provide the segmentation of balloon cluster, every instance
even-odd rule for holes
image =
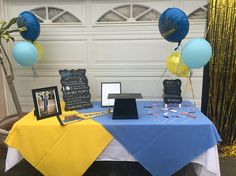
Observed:
[[[187,44],[184,45],[181,52],[178,50],[181,42],[186,36],[189,30],[189,23],[188,18],[185,13],[181,10],[177,8],[167,8],[161,15],[159,19],[159,25],[158,23],[159,30],[163,38],[170,42],[177,42],[178,46],[175,50],[167,59],[167,69],[172,73],[180,77],[190,77],[190,69],[195,69],[200,68],[207,64],[211,57],[212,53],[212,49],[210,44],[204,39],[200,38],[196,38],[189,40]]]
[[[25,67],[31,67],[34,65],[41,59],[42,55],[42,48],[41,44],[37,41],[36,40],[38,37],[40,33],[40,25],[36,16],[30,12],[29,11],[25,11],[21,13],[20,13],[16,21],[18,28],[25,27],[28,29],[25,31],[20,32],[21,36],[27,41],[16,42],[16,43],[13,48],[12,53],[13,53],[13,57],[18,64]]]

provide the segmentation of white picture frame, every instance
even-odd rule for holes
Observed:
[[[108,99],[108,94],[113,94],[117,93],[117,94],[121,93],[121,82],[101,82],[101,106],[103,107],[114,106],[114,101],[116,100],[112,99]]]

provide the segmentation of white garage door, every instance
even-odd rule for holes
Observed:
[[[39,77],[35,79],[32,76],[32,70],[15,65],[14,68],[16,79],[15,83],[22,107],[24,111],[30,111],[33,107],[31,89],[55,85],[60,89],[60,79],[58,69],[72,69],[85,68],[91,89],[92,100],[100,100],[100,86],[102,81],[118,81],[122,83],[122,92],[139,92],[147,99],[161,99],[162,93],[162,80],[166,78],[175,78],[168,71],[160,81],[161,76],[166,66],[165,60],[177,45],[164,40],[158,31],[157,22],[160,14],[168,7],[177,7],[183,9],[190,18],[190,31],[183,43],[185,43],[191,38],[204,36],[205,22],[207,10],[206,0],[137,0],[124,1],[122,0],[90,0],[74,1],[70,0],[66,1],[54,0],[2,0],[3,4],[2,10],[4,10],[7,19],[18,16],[21,11],[29,10],[36,14],[41,23],[41,33],[38,41],[43,45],[43,56],[40,62],[35,66]],[[196,103],[200,106],[202,83],[202,69],[194,70],[193,81],[193,86]],[[183,97],[186,99],[192,99],[192,95],[189,83],[186,79],[183,79]],[[8,99],[8,112],[12,114],[12,102]],[[17,34],[16,40],[23,40]]]

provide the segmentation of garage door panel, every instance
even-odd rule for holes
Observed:
[[[54,64],[58,64],[72,62],[76,62],[80,64],[86,65],[87,63],[87,49],[88,45],[86,40],[84,41],[40,41],[40,42],[42,45],[43,49],[43,53],[42,62],[38,64],[47,64],[45,63]]]
[[[122,39],[116,40],[112,39],[114,40],[97,40],[93,41],[94,47],[94,54],[93,58],[95,58],[95,65],[109,64],[110,65],[123,64],[140,65],[138,64],[149,65],[158,64],[163,61],[166,56],[169,55],[172,49],[170,45],[167,43],[163,43],[163,41],[161,40],[151,40],[153,39],[145,40],[140,39],[132,40]]]

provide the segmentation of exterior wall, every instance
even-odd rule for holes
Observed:
[[[129,21],[126,23],[121,22],[111,23],[99,23],[97,20],[104,14],[110,10],[123,5],[130,4],[138,4],[150,7],[161,13],[168,7],[178,7],[182,9],[189,15],[197,10],[204,11],[204,7],[208,0],[132,0],[128,2],[123,0],[70,0],[66,1],[58,0],[46,0],[42,1],[32,0],[5,0],[4,8],[7,19],[17,16],[20,12],[46,6],[59,8],[69,12],[79,19],[80,23],[63,23],[59,24],[47,23],[41,25],[41,33],[38,41],[42,44],[43,50],[43,55],[42,60],[36,65],[36,69],[39,76],[37,79],[32,78],[32,72],[30,68],[23,68],[18,65],[14,65],[16,80],[16,89],[19,95],[21,104],[24,111],[30,111],[33,107],[31,89],[55,85],[61,88],[58,69],[70,69],[85,68],[91,89],[92,100],[100,100],[101,82],[110,81],[119,81],[122,85],[122,92],[135,92],[141,93],[145,99],[162,99],[162,81],[166,78],[176,78],[167,72],[161,80],[160,79],[166,66],[166,59],[177,45],[163,39],[158,30],[157,21],[147,22],[135,22]],[[190,30],[183,44],[192,38],[204,36],[205,26],[205,19],[198,18],[199,13],[196,13],[196,18],[190,20]],[[192,81],[195,98],[198,107],[201,103],[202,75],[202,69],[194,70]],[[183,78],[182,95],[186,100],[192,100],[192,94],[188,80]],[[12,112],[12,102],[8,100],[8,111]],[[17,41],[22,40],[17,34],[15,37]],[[9,46],[9,51],[11,50],[11,46]]]
[[[6,104],[5,97],[5,93],[4,89],[5,89],[4,83],[4,79],[3,79],[4,77],[1,66],[0,64],[0,119],[1,119],[6,116]],[[2,8],[1,7],[3,7],[3,1],[1,0],[0,1],[0,19],[4,18],[4,12]]]
[[[0,71],[0,119],[6,116],[6,106],[5,95],[4,90],[3,77],[3,73],[1,68]]]

